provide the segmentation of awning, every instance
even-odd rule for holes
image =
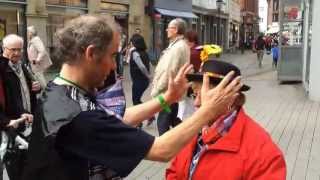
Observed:
[[[170,10],[158,8],[155,8],[157,12],[158,11],[161,14],[167,16],[177,17],[190,18],[199,18],[196,15],[191,12],[180,11],[174,10]]]

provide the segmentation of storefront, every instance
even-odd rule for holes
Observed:
[[[48,15],[46,28],[47,36],[47,47],[52,51],[53,44],[55,39],[54,40],[54,35],[56,31],[60,28],[62,28],[67,21],[78,16],[82,14],[86,14],[88,10],[87,7],[87,0],[71,0],[67,1],[51,0],[46,0]]]
[[[153,30],[154,37],[153,48],[152,56],[156,59],[159,59],[160,54],[163,49],[168,46],[168,41],[166,31],[167,26],[170,21],[175,18],[179,17],[185,19],[190,27],[191,27],[192,19],[199,18],[194,14],[192,12],[192,0],[173,0],[169,1],[165,0],[158,0],[154,2],[154,9],[155,13],[153,16],[154,25]]]
[[[15,1],[2,1],[0,0],[0,42],[1,42],[4,36],[8,34],[17,34],[23,37],[25,37],[26,22],[25,17],[25,10],[26,2],[25,0]]]
[[[128,38],[128,24],[129,6],[128,4],[124,4],[108,2],[102,0],[100,4],[100,14],[107,14],[113,16],[115,20],[121,26],[121,30]]]

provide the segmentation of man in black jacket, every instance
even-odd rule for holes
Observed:
[[[21,61],[23,46],[23,39],[15,34],[10,34],[3,38],[3,54],[0,58],[0,69],[2,81],[4,89],[3,90],[5,99],[4,106],[4,110],[0,112],[2,117],[1,121],[5,121],[7,119],[21,119],[19,122],[25,122],[21,118],[26,120],[27,122],[31,122],[33,117],[32,112],[36,102],[36,93],[40,92],[40,83],[33,79],[31,72],[27,68]],[[26,129],[25,123],[18,123],[15,129],[6,131],[9,139],[8,146],[11,150],[16,152],[9,157],[5,157],[9,155],[9,148],[5,156],[4,161],[10,180],[20,180],[24,164],[25,158],[24,151],[17,147],[20,145],[15,142],[17,136],[28,136]]]

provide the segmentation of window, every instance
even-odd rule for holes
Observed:
[[[274,22],[278,22],[279,21],[279,17],[278,14],[273,14],[273,18],[272,21]]]
[[[52,5],[68,6],[77,7],[87,7],[87,0],[46,0],[47,4]]]

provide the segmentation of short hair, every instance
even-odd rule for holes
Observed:
[[[187,25],[186,21],[182,20],[184,19],[178,18],[176,18],[171,21],[177,28],[177,34],[181,35],[185,35],[187,27]]]
[[[36,36],[37,34],[37,32],[34,26],[28,26],[27,28],[27,32],[29,32],[33,35],[31,36]]]
[[[188,31],[186,34],[186,39],[190,42],[195,42],[193,43],[198,44],[198,36],[197,32],[193,31]]]
[[[2,42],[3,40],[2,45],[3,47],[7,47],[10,43],[18,41],[23,45],[23,38],[15,34],[8,34],[10,35],[6,35],[3,39]]]
[[[105,15],[90,15],[86,14],[88,15],[83,15],[71,20],[66,23],[65,27],[57,31],[55,35],[56,39],[54,46],[54,50],[52,58],[57,61],[62,61],[62,63],[71,64],[77,63],[84,53],[86,48],[90,45],[92,45],[96,48],[94,49],[97,60],[101,60],[101,58],[105,55],[106,51],[109,47],[112,42],[114,32],[117,31],[117,26],[112,17]]]

